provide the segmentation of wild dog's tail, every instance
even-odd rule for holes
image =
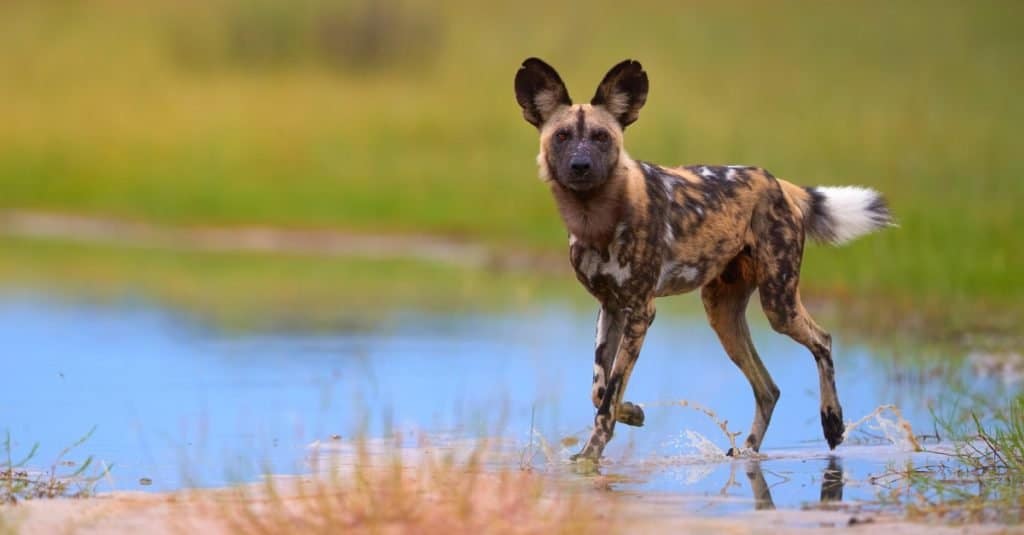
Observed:
[[[893,218],[884,198],[880,193],[872,189],[858,186],[824,186],[803,188],[781,180],[784,190],[800,209],[804,217],[805,229],[808,235],[817,241],[833,245],[841,245],[881,228],[895,225]]]

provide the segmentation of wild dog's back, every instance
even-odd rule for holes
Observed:
[[[746,249],[757,247],[757,237],[752,235],[751,224],[758,204],[768,202],[771,197],[781,195],[786,205],[803,224],[794,246],[802,245],[805,235],[831,245],[840,245],[882,227],[892,225],[891,215],[882,196],[872,189],[853,186],[827,187],[802,187],[776,177],[760,167],[701,165],[666,168],[644,162],[641,166],[653,195],[660,188],[668,200],[664,215],[665,223],[663,238],[666,249],[657,286],[657,296],[673,295],[694,290],[718,276],[733,258]]]
[[[746,166],[723,166],[701,165],[667,168],[644,162],[641,165],[653,194],[666,196],[667,202],[663,219],[663,241],[665,248],[657,289],[657,296],[673,295],[694,290],[718,276],[730,261],[746,247],[753,244],[750,234],[750,222],[754,209],[766,190],[777,187],[774,178],[761,168]]]

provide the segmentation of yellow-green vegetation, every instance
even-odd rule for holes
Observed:
[[[803,286],[818,294],[887,296],[910,303],[987,303],[1016,310],[1024,299],[1024,257],[1017,233],[1024,219],[1017,205],[1024,196],[1024,162],[1017,153],[1024,130],[1024,42],[1018,34],[1024,3],[1008,2],[660,2],[623,4],[604,0],[575,5],[527,0],[506,5],[455,0],[435,3],[335,3],[317,0],[281,3],[262,0],[41,2],[14,0],[0,7],[0,206],[111,215],[167,223],[254,223],[464,236],[496,244],[547,250],[564,248],[564,235],[545,187],[535,177],[536,134],[521,118],[512,95],[512,77],[522,58],[538,54],[560,69],[577,101],[588,99],[605,69],[625,56],[641,59],[651,76],[651,100],[627,134],[632,156],[663,163],[751,163],[801,184],[864,184],[885,191],[902,226],[839,250],[810,249]],[[303,280],[336,275],[321,267],[303,271]],[[235,264],[235,259],[209,260],[189,271]]]
[[[590,483],[574,483],[537,471],[496,466],[493,461],[500,456],[485,439],[468,444],[436,446],[422,442],[414,447],[384,444],[380,441],[336,439],[328,450],[312,452],[313,471],[300,476],[281,476],[267,473],[263,483],[242,483],[226,488],[184,490],[173,493],[111,493],[98,500],[42,504],[38,502],[15,508],[0,502],[0,533],[78,532],[84,530],[106,533],[136,533],[143,524],[158,533],[269,534],[299,532],[308,533],[590,533],[598,528],[611,533],[629,532],[625,526],[636,527],[636,520],[647,520],[645,532],[660,526],[637,514],[621,515],[618,494],[592,489]],[[687,517],[675,521],[707,532],[710,521]],[[593,486],[608,485],[609,478],[596,477]]]
[[[286,531],[376,533],[384,532],[451,533],[587,533],[599,527],[612,532],[620,532],[624,523],[616,522],[618,505],[612,493],[592,493],[583,485],[569,485],[535,471],[487,468],[487,441],[481,441],[468,452],[435,453],[425,444],[415,460],[404,459],[400,450],[392,453],[390,459],[375,460],[364,444],[356,444],[351,466],[326,460],[314,476],[280,481],[268,475],[262,487],[242,487],[233,492],[233,500],[221,500],[213,507],[206,506],[205,514],[226,523],[230,533],[278,533]]]

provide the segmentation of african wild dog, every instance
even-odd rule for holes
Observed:
[[[745,318],[746,305],[755,287],[770,325],[810,349],[819,373],[821,423],[825,437],[832,450],[843,440],[844,424],[835,386],[830,335],[818,326],[802,305],[797,288],[805,236],[837,245],[892,223],[884,198],[874,190],[857,187],[801,187],[777,178],[759,167],[708,165],[665,167],[632,159],[623,148],[623,129],[635,121],[648,95],[648,78],[640,63],[627,59],[608,71],[589,104],[573,104],[558,73],[540,59],[529,58],[515,76],[515,94],[525,119],[540,131],[540,150],[537,160],[541,177],[548,183],[569,233],[569,257],[578,279],[600,303],[591,401],[597,409],[593,432],[577,458],[598,459],[611,437],[616,421],[640,427],[645,417],[640,407],[622,399],[646,333],[655,316],[654,298],[700,289],[707,316],[728,355],[750,381],[756,402],[755,417],[744,447],[758,451],[780,393],[755,350]]]

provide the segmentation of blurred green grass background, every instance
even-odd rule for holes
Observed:
[[[1024,219],[1017,206],[1024,198],[1024,117],[1023,4],[1019,2],[868,1],[594,2],[569,4],[527,0],[507,5],[452,0],[437,3],[232,0],[7,1],[0,10],[0,209],[32,209],[119,217],[168,224],[264,224],[392,233],[435,233],[548,253],[565,249],[565,235],[546,187],[536,178],[537,133],[522,120],[512,94],[513,73],[525,56],[542,56],[560,70],[576,100],[587,100],[606,69],[626,56],[642,60],[652,80],[649,102],[627,137],[627,149],[636,158],[667,164],[740,163],[760,165],[798,184],[861,184],[881,189],[891,203],[901,225],[841,249],[809,248],[804,273],[804,291],[818,295],[863,298],[886,297],[910,307],[975,305],[1020,311],[1024,295],[1024,256],[1018,231]],[[0,247],[1,273],[28,272],[48,254],[25,254],[26,243]]]

